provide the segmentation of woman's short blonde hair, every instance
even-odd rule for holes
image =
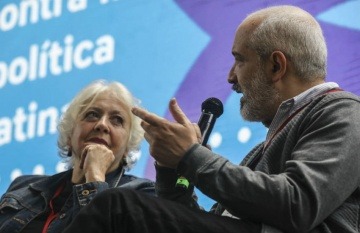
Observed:
[[[70,150],[69,152],[69,142],[77,119],[97,98],[101,93],[111,91],[116,98],[128,106],[128,108],[130,119],[130,133],[127,148],[128,154],[125,159],[125,168],[129,169],[134,165],[137,160],[136,152],[138,152],[140,148],[140,144],[143,138],[144,132],[140,124],[141,123],[141,119],[137,117],[130,112],[132,107],[140,106],[140,101],[132,95],[128,89],[122,84],[118,82],[108,82],[104,80],[97,80],[92,83],[80,91],[70,103],[62,116],[58,125],[58,143],[59,153],[62,157],[67,158],[72,155]],[[71,167],[73,163],[71,156],[68,165]]]

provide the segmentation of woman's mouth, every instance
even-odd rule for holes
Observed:
[[[109,148],[109,147],[108,143],[104,140],[100,138],[92,138],[90,139],[86,142],[97,143],[95,144],[100,144],[104,145]]]

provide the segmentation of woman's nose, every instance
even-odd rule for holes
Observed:
[[[97,122],[95,126],[95,130],[103,132],[108,133],[110,132],[109,123],[107,119],[105,118],[107,117],[103,117],[101,118],[100,118],[98,122]]]

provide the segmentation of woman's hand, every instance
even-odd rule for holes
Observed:
[[[100,144],[88,144],[84,149],[80,157],[80,162],[76,163],[75,164],[73,172],[72,182],[76,183],[100,181],[105,181],[105,176],[109,169],[112,165],[115,159],[115,157],[112,151],[104,145]]]

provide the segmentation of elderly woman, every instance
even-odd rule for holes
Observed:
[[[97,194],[107,189],[121,187],[138,190],[154,195],[154,183],[149,180],[139,178],[123,173],[136,161],[133,157],[133,152],[139,149],[139,145],[143,137],[143,131],[140,125],[140,119],[131,114],[131,108],[137,105],[137,101],[123,85],[117,82],[107,83],[103,81],[96,81],[85,88],[73,99],[63,116],[58,126],[59,135],[58,146],[61,154],[69,159],[70,170],[51,176],[40,176],[36,175],[22,176],[15,179],[1,199],[0,206],[0,232],[4,233],[27,232],[45,232],[50,233],[61,232],[72,220],[83,206],[87,205]]]

